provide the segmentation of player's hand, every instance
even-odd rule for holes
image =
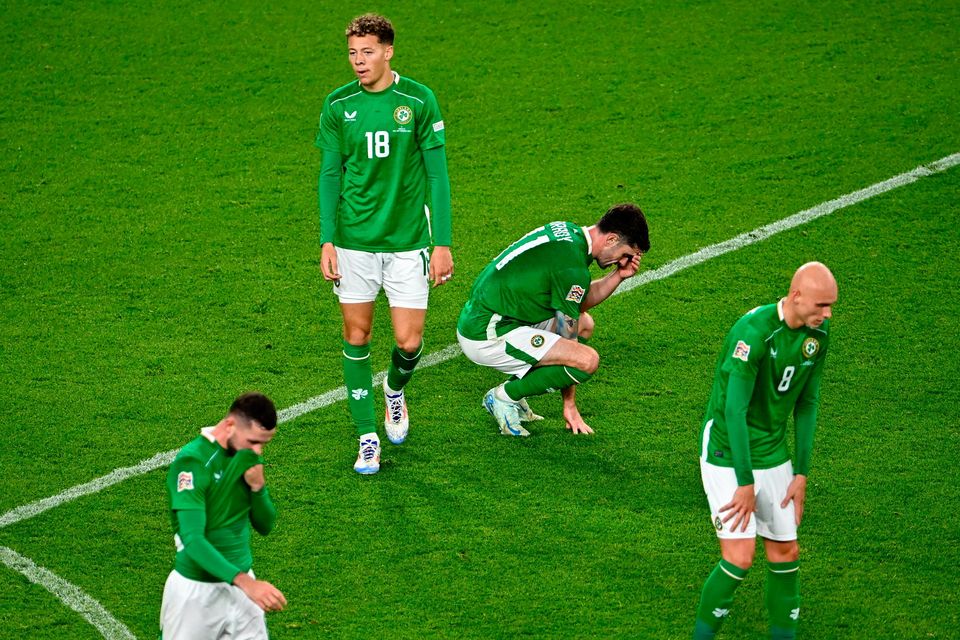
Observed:
[[[342,277],[338,270],[338,260],[336,250],[333,244],[328,242],[323,244],[321,250],[321,258],[320,262],[322,274],[325,280],[338,282]]]
[[[741,532],[745,532],[749,522],[751,514],[755,511],[756,501],[756,496],[754,490],[754,484],[740,486],[737,488],[731,501],[719,509],[721,513],[727,511],[731,512],[722,518],[724,524],[733,518],[733,522],[730,526],[730,531],[736,531],[737,527],[741,525]]]
[[[617,262],[617,273],[623,281],[624,280],[636,274],[639,269],[642,257],[642,254],[637,254],[629,258],[624,258]]]
[[[245,573],[239,573],[234,579],[234,584],[243,591],[248,598],[266,612],[282,610],[286,606],[287,602],[283,594],[269,582],[255,579]]]
[[[433,283],[433,288],[446,283],[453,277],[454,271],[454,265],[450,248],[445,246],[436,246],[433,250],[429,264],[429,278]]]
[[[583,419],[575,405],[569,405],[565,403],[563,410],[563,417],[564,415],[566,429],[571,430],[573,434],[594,434],[593,430]]]
[[[795,508],[795,524],[799,526],[803,515],[807,480],[806,476],[802,475],[795,475],[788,488],[784,499],[781,503],[781,508],[786,508],[790,501],[793,500]]]
[[[265,485],[264,466],[263,464],[257,464],[244,471],[244,479],[252,491],[257,492],[261,491]]]

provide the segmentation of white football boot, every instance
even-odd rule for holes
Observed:
[[[404,394],[402,390],[394,394],[388,386],[386,377],[383,384],[385,403],[385,415],[384,426],[389,439],[394,445],[403,443],[408,434],[409,426],[408,414]]]
[[[375,434],[368,434],[360,438],[358,457],[354,465],[354,469],[358,474],[368,475],[378,473],[380,466],[380,444],[378,439]]]
[[[521,398],[518,402],[520,420],[523,422],[530,422],[544,420],[543,416],[534,413],[527,402],[525,398]]]
[[[511,436],[530,436],[529,432],[521,426],[520,422],[519,403],[501,400],[496,395],[497,386],[487,392],[484,397],[482,403],[483,407],[494,417],[498,424],[501,434]]]

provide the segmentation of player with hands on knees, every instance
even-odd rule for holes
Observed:
[[[721,559],[703,585],[695,619],[694,639],[713,639],[730,611],[735,591],[753,564],[758,534],[762,539],[767,560],[766,599],[772,638],[787,640],[795,637],[800,611],[798,527],[803,516],[824,363],[829,344],[829,325],[839,289],[831,271],[820,262],[803,264],[793,275],[788,294],[777,302],[755,308],[739,319],[728,333],[717,360],[714,381],[700,438],[701,477],[711,513],[711,522],[719,539]],[[787,442],[787,422],[793,414],[795,441],[793,462]]]

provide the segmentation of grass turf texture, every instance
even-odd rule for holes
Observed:
[[[353,637],[388,628],[399,637],[686,637],[700,586],[717,556],[696,471],[696,433],[723,333],[743,311],[781,295],[794,266],[813,258],[832,266],[841,285],[805,520],[801,530],[804,637],[955,637],[959,619],[954,576],[960,535],[951,506],[960,498],[951,471],[959,453],[956,297],[960,172],[956,168],[611,300],[596,310],[601,370],[578,394],[596,438],[574,438],[563,432],[557,396],[533,402],[547,417],[524,442],[501,438],[479,404],[480,393],[501,378],[460,358],[417,373],[409,390],[413,429],[408,445],[385,448],[382,473],[366,480],[349,471],[355,448],[344,405],[337,404],[286,423],[268,450],[268,479],[280,511],[277,532],[255,545],[256,570],[284,590],[291,605],[269,619],[273,638]],[[0,453],[0,513],[185,443],[241,390],[260,387],[283,408],[340,385],[339,314],[318,272],[315,126],[324,95],[350,78],[340,33],[355,9],[332,3],[231,4],[12,3],[3,7],[0,197],[5,232],[0,240],[0,379],[6,392],[7,439]],[[457,278],[432,297],[426,351],[453,343],[456,314],[480,268],[509,242],[536,225],[559,217],[590,224],[613,201],[638,200],[650,216],[654,238],[646,269],[959,150],[957,5],[903,2],[790,7],[757,3],[570,4],[382,5],[399,29],[394,68],[434,88],[446,120],[454,205]],[[1,530],[0,542],[81,587],[141,638],[154,638],[162,584],[173,560],[160,470]],[[5,567],[0,572],[0,637],[95,638],[100,634],[46,592]],[[737,595],[727,637],[764,636],[760,561]],[[388,364],[389,327],[381,305],[372,350],[377,371]]]

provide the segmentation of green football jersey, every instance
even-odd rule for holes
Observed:
[[[343,162],[340,198],[333,241],[337,247],[372,252],[397,252],[424,248],[430,245],[430,231],[426,212],[428,189],[422,151],[445,145],[444,125],[434,93],[424,85],[394,73],[394,83],[382,92],[370,92],[354,81],[335,90],[325,99],[315,146],[325,151],[339,153]]]
[[[183,447],[169,468],[167,476],[167,487],[170,500],[171,518],[177,549],[175,568],[181,575],[190,579],[214,583],[220,580],[198,566],[184,551],[179,538],[179,527],[176,510],[206,510],[206,538],[224,557],[241,571],[248,571],[252,565],[252,555],[250,547],[250,520],[251,490],[242,477],[246,470],[263,461],[253,450],[239,450],[232,456],[211,437],[209,428],[202,429],[202,434]]]
[[[715,377],[699,442],[703,443],[703,430],[707,422],[713,421],[705,451],[707,462],[726,467],[734,466],[725,416],[728,383],[731,375],[756,380],[746,417],[750,446],[751,465],[755,470],[776,467],[790,459],[786,436],[787,421],[800,401],[817,401],[823,366],[829,342],[829,319],[818,328],[801,327],[793,330],[783,320],[782,302],[754,308],[738,320],[728,334],[716,364]]]
[[[530,232],[512,244],[486,266],[474,283],[470,296],[459,317],[458,330],[463,337],[473,340],[494,339],[520,326],[530,326],[552,318],[560,311],[572,318],[579,318],[581,303],[589,290],[591,278],[588,266],[592,263],[590,235],[584,228],[569,222],[552,222]]]

